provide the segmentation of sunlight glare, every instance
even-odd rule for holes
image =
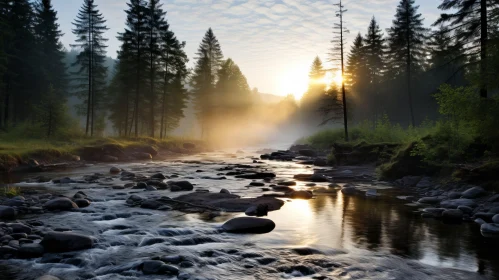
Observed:
[[[302,69],[298,68],[291,70],[281,76],[279,83],[279,95],[284,96],[291,94],[295,97],[296,100],[300,100],[303,95],[307,90],[308,86],[308,76],[306,68]]]
[[[332,83],[333,83],[337,86],[341,86],[342,82],[343,82],[343,78],[341,72],[341,70],[337,70],[334,74],[331,79],[332,79]]]

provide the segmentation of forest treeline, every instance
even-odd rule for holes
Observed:
[[[499,50],[497,46],[499,26],[499,0],[468,0],[464,1],[454,0],[435,1],[442,13],[438,20],[429,29],[423,25],[424,17],[419,11],[419,7],[414,0],[401,0],[397,6],[392,25],[381,28],[375,16],[366,25],[365,33],[358,33],[351,45],[346,61],[344,80],[347,90],[347,97],[349,112],[348,119],[355,123],[370,119],[373,123],[387,115],[392,122],[415,127],[428,119],[435,120],[441,117],[435,95],[442,84],[448,84],[455,87],[476,85],[478,91],[477,96],[490,97],[496,92],[497,82]],[[338,98],[340,90],[338,86],[326,84],[324,78],[328,70],[318,56],[312,63],[310,74],[311,83],[302,100],[303,118],[308,124],[319,123],[324,120],[342,120],[341,103],[333,99]],[[337,51],[327,59],[337,65]],[[325,102],[324,95],[334,97]],[[322,108],[325,103],[330,108]],[[331,110],[335,105],[337,110]],[[325,112],[330,114],[324,117]]]
[[[208,140],[241,142],[254,138],[278,126],[283,134],[293,127],[317,131],[319,124],[337,121],[359,123],[369,119],[375,126],[378,120],[387,118],[404,126],[414,127],[428,119],[435,120],[449,116],[442,113],[443,104],[450,101],[437,96],[442,83],[451,85],[447,92],[476,92],[478,96],[493,103],[499,66],[499,51],[497,47],[499,19],[499,0],[443,0],[435,3],[442,11],[441,17],[429,28],[423,25],[424,18],[414,0],[400,0],[391,26],[383,30],[374,16],[366,25],[366,32],[358,34],[347,51],[344,34],[349,22],[331,20],[334,31],[329,62],[334,65],[344,61],[343,85],[332,83],[324,77],[337,70],[325,66],[318,56],[314,59],[309,76],[309,87],[300,102],[290,96],[275,104],[262,103],[257,89],[251,89],[242,71],[233,59],[224,57],[221,45],[211,27],[207,30],[190,65],[185,50],[186,43],[177,37],[168,23],[166,11],[159,0],[128,0],[124,28],[115,35],[121,44],[114,65],[110,66],[107,50],[106,16],[100,12],[94,0],[82,0],[80,8],[72,23],[75,38],[69,53],[61,43],[61,33],[56,13],[50,0],[0,0],[0,124],[2,131],[7,132],[21,128],[38,137],[42,135],[50,137],[71,132],[100,137],[110,124],[116,136],[127,137],[149,136],[163,138],[176,128],[190,106],[196,115],[202,137]],[[81,116],[76,122],[68,116],[67,100],[72,96],[78,97],[77,113]],[[452,90],[459,86],[473,87],[473,90]],[[339,2],[340,16],[347,10]],[[464,96],[448,94],[450,99]],[[493,109],[480,107],[483,112]]]
[[[0,76],[0,121],[3,132],[20,126],[36,124],[41,131],[49,137],[77,126],[68,116],[66,104],[68,97],[75,96],[81,101],[76,110],[83,120],[83,134],[90,136],[101,136],[107,122],[111,123],[117,136],[128,137],[148,136],[162,138],[178,126],[190,101],[194,104],[195,112],[202,131],[203,138],[222,138],[238,130],[247,135],[244,122],[252,113],[259,112],[259,117],[252,117],[253,122],[265,123],[282,121],[287,117],[287,113],[274,113],[293,111],[295,103],[288,98],[277,104],[262,104],[257,89],[251,90],[245,77],[236,63],[231,58],[224,58],[221,46],[212,29],[208,29],[199,46],[192,69],[188,69],[187,65],[189,60],[184,50],[186,43],[178,39],[167,22],[166,13],[159,0],[131,0],[127,3],[125,28],[116,35],[121,44],[113,70],[109,69],[105,33],[108,29],[105,18],[93,0],[84,0],[72,24],[72,31],[77,38],[71,46],[72,50],[69,56],[60,41],[62,35],[57,20],[57,14],[50,0],[41,0],[34,2],[26,0],[0,0]],[[67,63],[67,57],[73,59]]]

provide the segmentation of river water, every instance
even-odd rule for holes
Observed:
[[[271,233],[260,235],[237,235],[220,232],[219,227],[228,219],[245,214],[223,213],[218,218],[201,214],[186,214],[174,211],[169,212],[127,207],[125,199],[133,192],[143,197],[177,196],[182,194],[168,191],[114,190],[109,185],[123,185],[118,176],[109,176],[108,181],[94,184],[73,184],[62,186],[51,184],[18,184],[26,189],[39,189],[71,196],[80,189],[95,201],[81,212],[48,213],[22,217],[22,220],[41,220],[47,229],[64,228],[94,236],[97,240],[96,247],[89,250],[60,255],[45,255],[43,259],[25,260],[9,260],[0,262],[0,279],[33,279],[46,273],[67,279],[170,279],[166,276],[146,276],[136,269],[142,261],[156,257],[179,256],[192,263],[193,267],[181,268],[179,279],[499,279],[499,241],[481,237],[478,224],[445,224],[437,220],[421,219],[418,207],[396,197],[409,194],[380,182],[360,183],[361,187],[378,190],[379,197],[345,196],[340,192],[319,196],[310,200],[287,200],[280,210],[269,213],[268,218],[276,222],[276,228]],[[168,175],[176,175],[193,183],[195,187],[217,192],[224,188],[244,197],[256,197],[263,193],[259,187],[246,187],[250,181],[227,176],[227,180],[213,180],[222,172],[217,169],[236,163],[252,164],[252,158],[257,157],[256,149],[247,149],[242,152],[216,152],[158,162],[127,163],[117,166],[139,174],[149,175],[159,172]],[[291,162],[266,162],[260,167],[277,173],[277,179],[290,179],[297,173],[312,173],[312,168]],[[69,176],[74,179],[97,172],[107,173],[110,166],[101,164],[47,175],[54,177]],[[308,189],[303,182],[298,182],[296,189]],[[109,214],[117,214],[115,219],[105,218]],[[326,188],[329,183],[317,183]]]

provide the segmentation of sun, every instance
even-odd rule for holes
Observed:
[[[308,76],[307,69],[296,68],[296,69],[289,70],[282,75],[279,80],[278,90],[280,96],[285,96],[290,94],[294,96],[296,100],[300,100],[303,95],[307,90],[308,86]]]
[[[331,80],[329,84],[328,82],[328,85],[332,85],[333,84],[340,87],[343,82],[343,75],[341,75],[341,70],[337,70],[333,73],[331,73]]]

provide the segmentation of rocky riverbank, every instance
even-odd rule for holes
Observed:
[[[127,145],[108,143],[77,147],[79,146],[74,147],[67,151],[63,152],[52,150],[36,150],[27,155],[22,156],[15,154],[5,154],[0,162],[0,172],[7,173],[23,173],[46,172],[65,169],[77,168],[89,163],[99,163],[130,162],[140,160],[163,160],[172,157],[193,154],[203,152],[208,149],[202,145],[189,142],[178,141],[167,144],[159,142],[155,144],[147,144],[146,142],[138,141],[125,144]]]

